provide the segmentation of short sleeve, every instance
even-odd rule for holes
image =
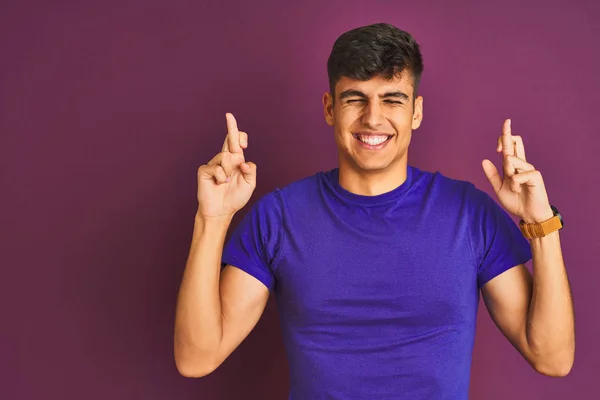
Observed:
[[[508,213],[493,199],[486,193],[472,185],[471,190],[471,195],[470,219],[472,227],[471,244],[478,267],[478,284],[480,288],[490,280],[514,266],[528,262],[532,257],[530,242],[525,238],[517,225]]]
[[[279,190],[275,190],[260,198],[253,206],[234,230],[224,247],[221,266],[222,268],[229,264],[238,268],[253,276],[261,282],[271,291],[275,285],[275,277],[272,269],[282,245],[282,218],[280,196]]]

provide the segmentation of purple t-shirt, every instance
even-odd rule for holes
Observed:
[[[258,200],[232,234],[224,249],[223,264],[231,264],[255,277],[275,293],[291,376],[289,400],[344,399],[467,399],[480,288],[486,282],[508,269],[531,259],[530,245],[506,211],[491,197],[470,183],[408,166],[406,182],[390,192],[375,196],[364,196],[351,193],[339,185],[337,169],[321,172],[269,193]]]

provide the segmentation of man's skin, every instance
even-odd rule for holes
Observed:
[[[188,377],[201,377],[214,371],[250,333],[263,313],[269,296],[268,290],[259,280],[229,264],[220,272],[221,257],[226,234],[234,214],[248,202],[256,184],[256,165],[245,161],[243,150],[248,147],[248,134],[239,131],[233,115],[227,114],[227,136],[221,153],[198,169],[198,206],[190,252],[181,285],[177,304],[174,341],[175,362],[180,373]],[[333,127],[339,155],[339,177],[341,186],[353,193],[364,195],[378,195],[392,190],[407,180],[407,154],[413,130],[419,127],[423,117],[423,97],[414,97],[411,74],[404,73],[390,80],[375,77],[365,82],[343,77],[335,84],[335,96],[325,92],[323,102],[326,122]],[[570,371],[574,360],[574,319],[571,293],[560,246],[559,233],[555,232],[543,238],[530,239],[533,257],[533,277],[522,263],[486,283],[482,289],[483,298],[492,318],[502,333],[536,371],[549,376],[564,376]],[[503,179],[490,161],[484,159],[482,166],[502,205],[528,222],[540,222],[552,216],[540,173],[526,162],[522,138],[510,134],[510,121],[506,121],[495,148],[503,155]],[[353,135],[359,132],[391,134],[390,142],[381,150],[365,149]]]

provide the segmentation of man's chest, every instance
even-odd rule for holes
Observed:
[[[434,328],[471,320],[478,303],[477,267],[474,263],[466,232],[449,228],[447,232],[421,229],[414,225],[406,229],[400,228],[386,236],[362,234],[358,231],[350,232],[331,226],[322,226],[318,233],[297,235],[287,239],[285,250],[276,270],[278,304],[282,307],[288,322],[315,325],[358,324],[371,322],[410,328],[414,326]]]

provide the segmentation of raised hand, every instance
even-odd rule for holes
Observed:
[[[227,112],[226,117],[228,133],[226,137],[221,151],[205,165],[200,166],[198,170],[198,216],[205,218],[229,218],[247,204],[256,186],[256,164],[245,161],[243,149],[248,147],[248,135],[238,130],[237,123],[233,115]]]
[[[523,219],[526,223],[541,222],[550,219],[553,215],[541,173],[534,166],[526,161],[523,141],[521,137],[512,135],[511,128],[511,122],[508,118],[504,123],[501,136],[498,138],[496,151],[501,152],[503,156],[502,160],[503,178],[491,161],[486,159],[482,161],[482,167],[498,198],[499,203],[509,212]]]

